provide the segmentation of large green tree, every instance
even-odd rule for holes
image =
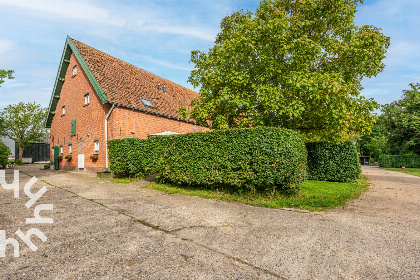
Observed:
[[[360,96],[361,80],[365,77],[375,76],[384,69],[383,60],[389,44],[389,37],[384,36],[378,28],[367,25],[359,27],[354,24],[354,18],[359,0],[263,0],[255,13],[240,11],[224,18],[221,23],[221,30],[216,39],[215,44],[207,53],[193,50],[191,60],[196,65],[188,81],[193,85],[200,88],[200,97],[191,103],[191,108],[183,108],[179,111],[185,115],[189,114],[201,124],[211,124],[212,128],[244,127],[260,125],[285,127],[301,131],[308,140],[338,140],[365,134],[373,125],[375,117],[371,112],[379,106],[375,101]]]
[[[47,132],[43,125],[46,114],[46,108],[44,108],[40,105],[35,103],[26,103],[20,102],[19,104],[9,105],[0,112],[0,119],[3,119],[4,129],[2,133],[4,135],[15,141],[19,147],[19,159],[22,160],[22,155],[25,148],[33,142],[43,141]]]
[[[401,99],[393,102],[384,106],[382,110],[386,118],[386,122],[385,124],[388,135],[388,140],[392,154],[399,154],[414,153],[420,155],[420,83],[410,84],[409,85],[411,89],[407,90],[403,90],[403,94]]]

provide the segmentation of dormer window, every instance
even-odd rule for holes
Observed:
[[[161,91],[161,85],[159,81],[158,86],[158,90]]]
[[[77,73],[77,65],[75,65],[72,69],[72,76],[74,77]]]
[[[166,93],[166,85],[163,85],[163,92]]]
[[[84,106],[90,105],[89,104],[89,93],[86,93],[84,96]]]
[[[140,97],[141,101],[142,101],[143,105],[149,107],[154,108],[153,104],[148,99]]]

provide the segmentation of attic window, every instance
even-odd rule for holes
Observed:
[[[153,104],[148,99],[140,97],[141,101],[142,101],[143,105],[149,107],[154,108]]]
[[[74,77],[77,73],[77,65],[75,65],[72,69],[72,76]]]
[[[166,85],[163,85],[163,92],[166,93]]]
[[[66,113],[66,108],[64,104],[62,107],[62,115],[65,115]]]
[[[159,81],[158,86],[158,90],[161,91],[161,85]]]

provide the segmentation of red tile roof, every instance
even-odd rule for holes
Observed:
[[[76,40],[72,39],[79,52],[106,96],[109,102],[132,107],[176,118],[183,118],[176,111],[181,107],[188,107],[191,101],[199,97],[198,93],[181,86],[137,67],[84,44]],[[139,97],[147,99],[153,104],[154,108],[149,107],[144,105]],[[166,93],[162,92],[164,84],[166,89]],[[161,92],[158,88],[159,82],[161,86]]]

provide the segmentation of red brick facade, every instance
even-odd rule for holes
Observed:
[[[80,155],[84,154],[84,169],[79,169],[90,172],[101,172],[106,170],[105,119],[112,106],[110,103],[103,104],[95,90],[74,54],[70,58],[70,62],[65,75],[65,79],[51,124],[50,133],[50,143],[51,151],[55,145],[63,149],[62,157],[59,161],[59,169],[72,170],[79,170],[78,163]],[[180,133],[189,133],[209,130],[188,121],[157,115],[152,112],[146,112],[116,104],[108,119],[108,140],[129,137],[146,138],[151,134],[169,131]],[[71,135],[71,123],[74,119],[76,123],[75,135]],[[89,94],[89,104],[85,105],[85,94]],[[99,141],[99,151],[95,152],[95,141]],[[98,159],[94,160],[89,157],[98,152]],[[73,75],[73,66],[77,66],[77,74]],[[69,154],[72,159],[65,159]],[[70,144],[72,148],[72,154],[69,150]],[[65,114],[63,114],[63,106],[65,106]],[[53,161],[53,151],[50,159]]]

